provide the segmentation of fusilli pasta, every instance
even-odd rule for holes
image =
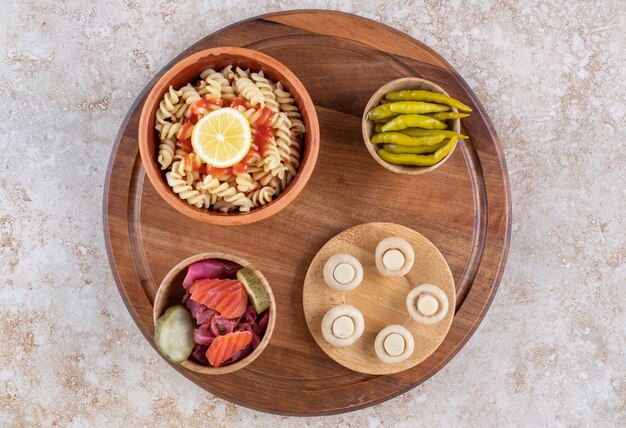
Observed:
[[[164,95],[159,105],[159,109],[161,113],[161,117],[164,119],[171,117],[174,110],[179,102],[180,96],[183,94],[179,91],[175,91],[170,84],[168,91]]]
[[[181,176],[171,170],[170,172],[166,173],[166,178],[168,183],[173,190],[181,199],[186,200],[190,204],[195,206],[198,208],[202,208],[204,201],[204,196],[197,190],[191,185],[186,182]]]
[[[236,91],[252,104],[252,106],[260,105],[261,107],[265,107],[265,99],[263,94],[259,88],[252,81],[245,72],[239,68],[236,68],[237,73],[235,76],[235,85]]]
[[[265,102],[265,106],[273,112],[278,112],[279,108],[279,104],[276,100],[276,96],[274,93],[274,88],[267,78],[266,79],[262,70],[261,72],[257,73],[252,73],[251,77],[254,82],[256,87],[260,90],[263,95]]]
[[[164,170],[169,166],[170,166],[173,160],[174,156],[175,148],[175,144],[173,140],[169,139],[161,139],[161,143],[159,146],[158,161],[161,166],[161,169]]]
[[[301,119],[302,117],[297,106],[295,105],[295,101],[291,94],[284,88],[281,82],[277,82],[277,87],[274,92],[276,96],[276,100],[279,104],[281,110],[286,113],[291,122],[291,130],[297,135],[304,133],[306,130],[304,124]]]
[[[218,71],[210,67],[202,72],[195,83],[191,82],[178,89],[170,86],[160,102],[155,114],[155,128],[159,137],[157,162],[165,173],[167,183],[179,197],[195,207],[225,212],[245,212],[269,203],[284,191],[297,173],[300,163],[303,135],[306,131],[301,115],[294,99],[281,83],[273,81],[261,71],[255,72],[230,65]],[[191,138],[195,124],[204,116],[222,108],[235,108],[249,121],[252,145],[249,152],[239,164],[226,168],[216,168],[207,164],[194,151]]]
[[[254,207],[267,204],[271,201],[276,192],[274,188],[266,186],[249,194],[249,197]]]

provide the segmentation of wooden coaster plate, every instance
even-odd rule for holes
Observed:
[[[421,234],[404,226],[390,223],[367,223],[345,230],[327,242],[316,255],[308,270],[303,289],[303,306],[308,328],[318,344],[328,356],[343,366],[358,372],[375,375],[398,373],[415,366],[432,354],[444,339],[452,322],[455,303],[454,281],[447,263],[437,248]],[[329,309],[344,302],[362,311],[365,321],[365,332],[352,346],[336,347],[327,343],[322,336],[321,327],[322,318]],[[441,322],[429,326],[418,323],[409,316],[406,308],[405,299],[410,290],[424,282],[439,286],[449,299],[449,311]],[[405,277],[391,278],[382,276],[376,269],[374,251],[380,240],[391,236],[397,236],[407,240],[415,251],[415,264]],[[407,328],[414,335],[415,349],[412,356],[400,363],[391,365],[383,364],[375,354],[374,343],[377,333],[390,324],[398,324]],[[349,292],[340,292],[332,289],[325,284],[323,277],[323,267],[330,256],[343,253],[352,255],[360,261],[364,270],[364,277],[361,285]]]

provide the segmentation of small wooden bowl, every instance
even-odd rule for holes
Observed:
[[[365,145],[372,156],[376,161],[385,168],[395,173],[411,175],[416,175],[426,173],[439,167],[448,160],[454,151],[454,149],[444,158],[435,165],[429,167],[398,165],[388,163],[379,157],[376,150],[376,145],[371,143],[371,139],[375,132],[375,123],[371,120],[367,120],[367,115],[370,110],[378,105],[386,93],[392,91],[398,91],[407,89],[414,90],[425,90],[448,95],[442,88],[434,83],[424,79],[411,77],[397,79],[389,82],[376,91],[370,99],[365,108],[362,119],[362,132]],[[460,119],[448,120],[448,129],[456,132],[460,132]],[[458,112],[457,108],[452,108],[451,111]]]
[[[155,327],[158,319],[169,307],[180,304],[185,292],[182,283],[185,276],[187,267],[194,262],[207,259],[223,259],[232,261],[244,267],[250,268],[263,284],[270,297],[269,320],[267,329],[258,347],[244,359],[229,365],[215,368],[194,362],[191,358],[179,364],[192,371],[210,375],[230,373],[240,369],[253,362],[268,345],[274,329],[276,318],[276,307],[275,298],[267,280],[262,273],[249,264],[244,258],[220,252],[207,252],[192,256],[182,261],[169,271],[160,285],[154,300],[153,311],[153,319]]]
[[[251,223],[265,219],[277,213],[294,200],[303,189],[312,174],[318,156],[320,141],[319,123],[314,104],[303,84],[287,67],[271,57],[256,51],[234,47],[221,47],[204,50],[184,58],[172,66],[156,83],[148,95],[142,109],[138,130],[139,149],[143,166],[150,181],[158,193],[167,203],[180,212],[194,219],[207,223],[221,225],[239,225]],[[157,161],[157,151],[158,139],[155,132],[155,113],[163,96],[171,84],[176,89],[196,80],[202,71],[208,68],[221,69],[230,64],[255,71],[263,71],[267,77],[275,81],[280,81],[291,94],[300,110],[306,129],[304,146],[299,169],[295,177],[289,185],[279,196],[268,204],[247,213],[222,213],[214,211],[198,209],[177,196],[167,183],[166,178]]]

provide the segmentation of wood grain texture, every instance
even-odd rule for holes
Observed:
[[[396,396],[427,380],[451,359],[475,331],[491,303],[502,274],[508,251],[511,221],[511,199],[505,161],[497,135],[480,102],[454,69],[433,51],[404,34],[383,25],[348,14],[317,11],[295,11],[251,19],[226,28],[202,40],[182,53],[181,57],[213,46],[240,46],[258,50],[279,60],[292,70],[305,85],[316,105],[321,131],[321,145],[317,165],[306,187],[295,201],[271,219],[255,224],[230,228],[209,225],[189,220],[165,203],[147,181],[138,156],[137,129],[142,103],[156,76],[138,98],[121,127],[109,162],[103,200],[104,233],[111,267],[120,292],[136,324],[153,345],[152,304],[159,282],[180,259],[206,251],[222,251],[243,257],[265,274],[276,296],[278,317],[272,340],[264,352],[250,366],[231,374],[216,376],[199,375],[175,365],[176,369],[206,390],[238,404],[268,412],[295,415],[320,415],[344,412],[372,405]],[[302,310],[302,287],[307,269],[319,249],[333,236],[354,225],[375,221],[399,223],[421,232],[442,252],[450,267],[456,286],[456,312],[450,331],[439,348],[421,364],[395,375],[371,376],[348,370],[327,357],[309,334]],[[416,76],[436,82],[452,96],[476,108],[474,113],[463,121],[462,132],[470,136],[440,169],[415,177],[389,173],[374,161],[362,144],[361,116],[368,99],[380,86],[394,78]]]
[[[328,356],[343,366],[361,373],[376,375],[386,375],[400,372],[414,367],[434,352],[444,339],[452,323],[455,294],[453,277],[443,256],[429,240],[417,232],[401,225],[386,223],[368,223],[355,226],[330,239],[315,256],[307,272],[303,290],[303,310],[309,330],[318,344]],[[336,347],[326,343],[321,330],[321,322],[326,312],[333,307],[344,303],[354,306],[362,312],[365,320],[364,334],[352,345],[345,347]],[[435,284],[445,292],[451,308],[442,321],[429,326],[418,323],[410,317],[405,304],[407,294],[415,287],[424,283]],[[414,250],[416,263],[405,277],[393,278],[384,277],[377,270],[375,260],[375,249],[380,241],[391,236],[398,236],[408,241]],[[382,363],[375,354],[374,345],[375,337],[383,328],[393,324],[402,325],[412,333],[416,345],[412,356],[400,363],[390,365]],[[364,276],[361,285],[349,292],[340,292],[332,289],[324,283],[323,271],[326,260],[336,254],[349,254],[357,258],[363,266]]]

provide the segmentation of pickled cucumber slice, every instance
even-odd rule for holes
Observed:
[[[155,342],[159,351],[172,361],[178,363],[182,362],[188,359],[195,347],[195,343],[193,335],[196,325],[195,321],[189,311],[181,305],[169,307],[157,321],[155,336]]]
[[[242,268],[237,273],[237,278],[242,283],[257,314],[260,314],[270,307],[270,297],[262,283],[256,276],[250,268]]]

